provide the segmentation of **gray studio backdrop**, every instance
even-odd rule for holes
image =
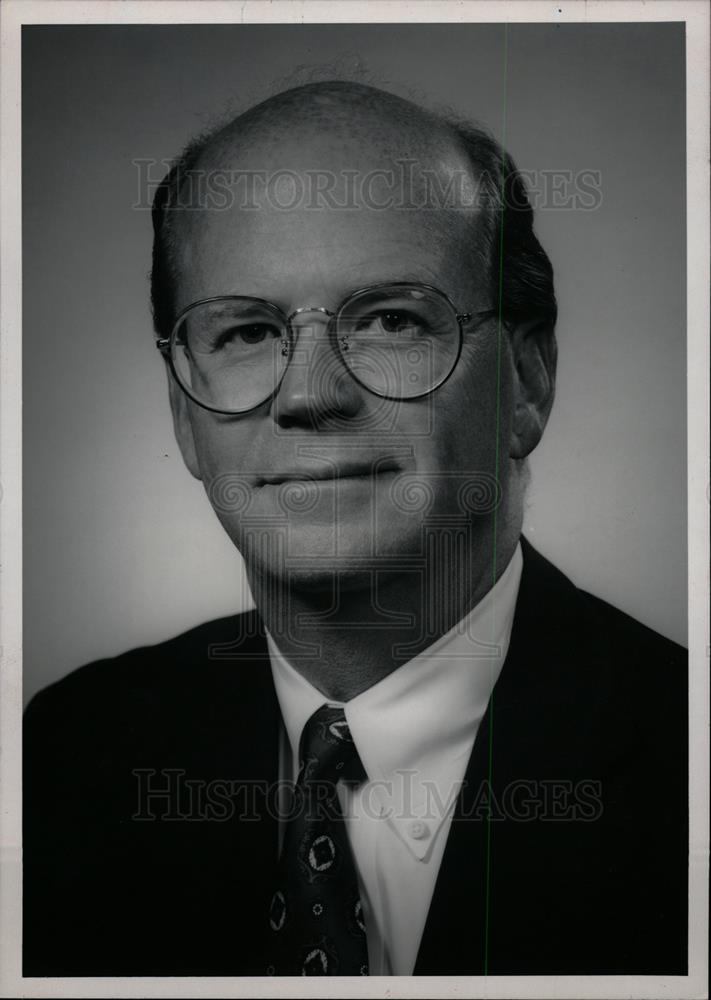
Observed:
[[[554,263],[560,307],[558,395],[545,440],[534,455],[526,528],[530,540],[583,586],[679,642],[686,640],[685,201],[684,38],[680,24],[521,26],[508,28],[505,102],[503,25],[135,26],[24,27],[23,31],[24,555],[24,675],[26,696],[84,662],[171,636],[199,622],[241,609],[250,602],[239,558],[219,526],[199,485],[186,473],[172,436],[163,366],[153,346],[148,297],[151,227],[136,161],[170,159],[189,137],[232,110],[264,97],[302,65],[338,60],[341,75],[357,77],[359,56],[375,82],[405,96],[445,105],[486,122],[533,179],[538,205],[538,232]],[[600,180],[598,193],[571,199],[576,180],[589,171]]]

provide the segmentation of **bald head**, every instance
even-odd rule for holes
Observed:
[[[234,119],[203,143],[199,159],[200,163],[227,164],[237,150],[258,146],[267,156],[288,141],[305,151],[320,138],[325,147],[345,142],[385,158],[400,158],[407,152],[413,155],[428,155],[435,151],[442,153],[459,145],[458,138],[448,123],[410,101],[376,88],[356,83],[329,81],[301,86],[272,96]]]
[[[331,213],[334,241],[348,239],[347,225],[371,226],[376,242],[384,228],[377,214],[389,209],[393,227],[416,210],[425,240],[436,244],[453,239],[450,253],[471,255],[471,267],[492,282],[505,274],[504,304],[509,315],[518,308],[541,308],[551,316],[555,308],[549,264],[532,231],[532,213],[514,166],[490,136],[481,129],[425,109],[391,93],[355,82],[329,81],[298,87],[276,94],[186,147],[158,192],[154,204],[155,243],[152,291],[156,329],[165,337],[185,299],[175,295],[176,276],[180,270],[193,274],[196,242],[224,240],[228,226],[273,226],[276,239],[286,226],[308,233],[315,213]],[[525,288],[516,289],[515,267],[498,268],[498,246],[502,221],[508,227],[504,247],[510,260],[520,250]],[[518,186],[510,201],[518,210],[505,218],[501,208],[510,185]],[[221,200],[210,199],[218,187]],[[270,220],[265,210],[278,208]]]
[[[298,201],[314,209],[341,207],[378,210],[390,204],[404,209],[419,208],[434,212],[441,209],[473,211],[477,204],[472,165],[453,125],[409,101],[370,86],[334,81],[302,86],[276,95],[245,112],[200,143],[192,166],[196,174],[207,180],[221,174],[232,186],[233,196],[229,208],[249,207],[270,197],[282,208],[295,208]],[[186,191],[184,183],[181,191],[192,199],[191,208],[212,207],[203,199],[207,185],[203,185],[201,205],[195,204],[195,192]],[[288,197],[289,182],[301,186],[300,196]],[[284,197],[275,199],[281,182]]]

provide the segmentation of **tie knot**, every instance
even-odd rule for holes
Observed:
[[[365,773],[342,708],[324,705],[313,714],[305,724],[300,743],[299,781],[305,783],[323,782],[327,781],[335,783],[339,780],[360,781],[365,778]]]

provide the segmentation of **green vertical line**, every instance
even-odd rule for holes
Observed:
[[[500,411],[503,286],[504,218],[505,211],[506,125],[507,93],[507,64],[508,26],[505,22],[503,45],[503,104],[501,145],[503,153],[502,159],[500,219],[498,309],[497,338],[496,391],[495,450],[495,480],[498,485],[500,466]],[[489,957],[490,889],[491,873],[491,822],[492,804],[490,798],[487,816],[486,839],[485,925],[484,932],[484,976],[488,975]],[[490,796],[492,792],[493,762],[494,694],[492,690],[489,706],[488,777],[488,786]],[[497,582],[497,518],[498,504],[493,511],[493,548],[492,587]]]

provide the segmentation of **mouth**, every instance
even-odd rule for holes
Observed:
[[[400,465],[395,461],[386,457],[369,462],[347,463],[334,464],[327,466],[310,467],[304,466],[292,469],[258,475],[255,480],[255,488],[260,489],[265,486],[271,486],[292,483],[307,484],[315,482],[338,482],[352,480],[374,479],[383,474],[399,471]]]

